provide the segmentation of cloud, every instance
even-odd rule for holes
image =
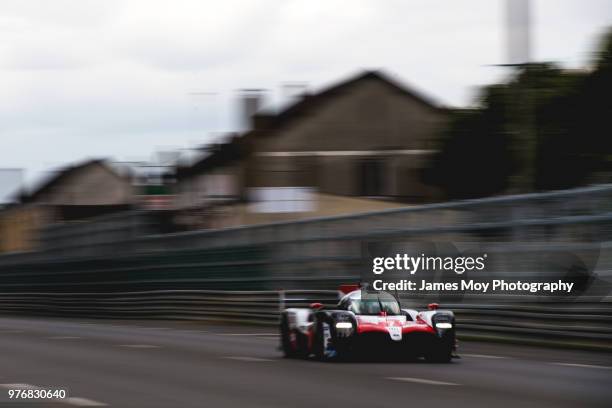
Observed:
[[[46,26],[53,26],[62,28],[71,27],[91,28],[93,26],[99,26],[107,24],[113,20],[121,12],[122,0],[55,0],[51,1],[45,0],[3,0],[0,4],[0,15],[7,17],[14,17],[30,21],[33,23]]]
[[[289,81],[307,82],[314,89],[339,80],[363,68],[384,68],[423,92],[451,105],[467,105],[475,87],[501,78],[507,72],[492,65],[504,62],[502,2],[486,0],[453,1],[355,0],[226,0],[222,1],[182,0],[171,1],[3,0],[0,4],[0,141],[0,162],[4,166],[29,168],[30,179],[48,165],[79,160],[86,156],[109,156],[120,159],[136,155],[146,157],[159,145],[191,146],[211,140],[209,134],[237,128],[237,116],[234,108],[237,89],[254,87],[271,89],[272,99],[278,101],[280,84]],[[604,1],[539,0],[534,3],[535,23],[535,55],[538,59],[557,60],[570,65],[582,65],[588,58],[588,49],[612,16]]]

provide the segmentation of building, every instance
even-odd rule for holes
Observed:
[[[177,169],[176,206],[181,215],[179,221],[193,228],[211,228],[371,211],[436,200],[436,191],[420,182],[421,169],[434,150],[440,131],[447,121],[448,110],[379,71],[367,71],[314,95],[304,94],[292,105],[277,113],[256,112],[252,117],[250,130],[214,147],[207,156],[190,167]],[[247,102],[252,112],[254,96],[250,94]]]
[[[136,198],[130,175],[121,173],[104,160],[90,160],[68,167],[51,175],[30,193],[21,193],[17,201],[0,209],[0,252],[12,252],[33,250],[37,245],[42,230],[51,224],[67,221],[81,220],[101,215],[130,209],[134,204]]]

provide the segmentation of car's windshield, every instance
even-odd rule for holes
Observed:
[[[400,314],[400,308],[398,303],[394,297],[387,293],[369,293],[358,297],[350,298],[348,305],[348,309],[356,314],[365,315],[378,315],[382,312],[384,312],[388,315],[396,315]]]

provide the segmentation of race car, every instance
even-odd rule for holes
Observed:
[[[392,355],[397,358],[417,358],[422,357],[431,362],[450,362],[456,351],[455,328],[455,318],[452,311],[438,309],[438,304],[430,304],[427,311],[419,311],[411,309],[402,309],[396,297],[387,292],[362,289],[357,285],[342,285],[341,290],[342,295],[337,306],[328,309],[319,303],[312,303],[309,308],[288,308],[281,313],[280,326],[281,348],[285,356],[291,358],[307,358],[312,356],[320,360],[338,360],[382,354]]]

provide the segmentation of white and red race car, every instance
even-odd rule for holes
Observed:
[[[422,357],[431,362],[450,362],[455,352],[455,318],[453,312],[446,310],[438,310],[437,304],[430,304],[428,311],[419,311],[411,309],[402,309],[397,299],[388,292],[359,289],[357,285],[343,285],[340,290],[344,293],[336,307],[327,309],[319,303],[313,303],[310,308],[288,308],[282,312],[280,324],[281,346],[285,356],[306,358],[312,356],[318,359],[344,359],[361,356],[391,353],[395,357],[415,358]]]

